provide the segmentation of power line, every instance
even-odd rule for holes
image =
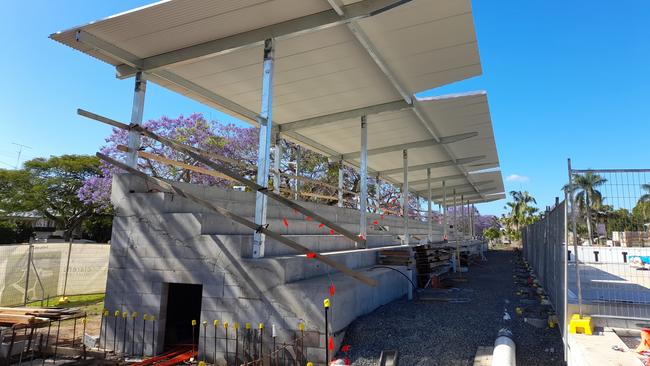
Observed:
[[[33,149],[32,148],[32,147],[25,145],[17,143],[11,143],[19,147],[17,159],[15,169],[18,169],[20,165],[20,159],[22,152],[23,148]]]

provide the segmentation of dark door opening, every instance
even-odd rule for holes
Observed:
[[[170,283],[168,285],[164,348],[167,349],[173,346],[184,344],[188,345],[193,343],[198,344],[199,338],[199,327],[201,311],[202,295],[202,285]],[[192,320],[196,320],[198,326],[192,327]]]

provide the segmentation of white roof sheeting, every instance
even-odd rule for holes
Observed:
[[[409,166],[451,161],[450,165],[432,168],[432,177],[463,175],[457,185],[468,185],[480,200],[491,200],[489,194],[504,192],[500,172],[489,177],[495,184],[479,185],[470,171],[499,167],[486,94],[482,92],[417,100],[413,95],[421,91],[481,74],[481,69],[469,0],[173,0],[164,1],[51,35],[53,39],[115,66],[122,76],[130,76],[135,68],[144,70],[149,80],[252,123],[260,105],[263,39],[270,37],[276,38],[273,114],[273,122],[287,138],[327,155],[337,157],[360,150],[359,113],[323,121],[321,117],[363,108],[368,116],[369,150],[431,140],[433,144],[409,149]],[[401,183],[402,174],[393,171],[402,167],[401,149],[369,156],[370,177],[377,172],[392,183]],[[475,132],[473,137],[443,145],[434,142],[450,136]],[[409,171],[409,182],[426,178],[426,169]],[[289,130],[307,119],[312,119],[310,126]],[[359,160],[348,154],[344,159],[353,166]],[[422,190],[421,185],[412,185],[411,191]],[[374,106],[385,105],[380,115]]]

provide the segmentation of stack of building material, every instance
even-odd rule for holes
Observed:
[[[397,247],[399,248],[384,249],[379,251],[379,259],[378,263],[382,265],[397,266],[409,266],[414,263],[413,256],[413,252],[411,247]]]
[[[11,326],[19,324],[37,324],[42,322],[46,322],[50,320],[56,320],[80,315],[80,311],[73,309],[51,308],[43,308],[21,307],[14,308],[6,307],[0,307],[0,325],[5,326]]]
[[[437,282],[440,277],[448,273],[451,267],[451,249],[447,246],[435,244],[422,244],[414,247],[418,282],[418,287],[426,287],[433,281]]]

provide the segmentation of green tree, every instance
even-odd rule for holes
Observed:
[[[28,211],[36,211],[55,222],[59,228],[64,230],[66,239],[70,238],[73,231],[81,225],[84,219],[90,216],[94,210],[94,206],[82,202],[78,197],[78,191],[89,177],[100,174],[99,167],[99,161],[96,157],[79,155],[64,155],[47,158],[37,158],[25,162],[22,170],[9,171],[5,170],[0,172],[0,186],[3,190],[3,194],[0,200],[0,209],[7,215],[12,213]]]
[[[599,175],[588,172],[581,175],[574,175],[571,183],[563,187],[572,191],[580,211],[583,212],[586,220],[589,245],[593,245],[592,214],[592,210],[598,210],[602,204],[602,194],[597,188],[607,182],[608,180]]]
[[[505,208],[511,211],[506,215],[504,214],[500,220],[501,224],[504,228],[504,235],[513,242],[521,239],[520,227],[530,225],[539,219],[537,214],[538,209],[531,204],[536,204],[536,199],[526,191],[511,191],[510,194],[512,201],[507,203]]]

